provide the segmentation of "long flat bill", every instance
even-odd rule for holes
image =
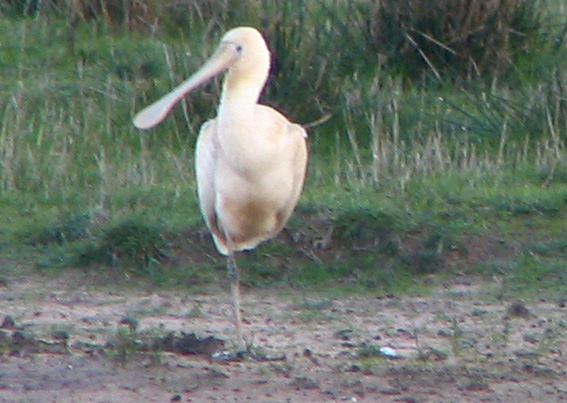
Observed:
[[[235,59],[237,54],[233,48],[229,46],[221,46],[215,54],[194,74],[170,92],[138,113],[133,120],[134,126],[140,129],[149,129],[155,126],[164,120],[175,104],[187,94],[202,84],[208,81],[221,72],[228,68]]]

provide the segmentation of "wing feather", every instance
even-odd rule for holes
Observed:
[[[198,196],[200,209],[206,224],[212,234],[217,248],[221,254],[228,254],[228,250],[225,239],[225,236],[219,224],[215,206],[216,193],[214,175],[218,159],[218,154],[217,119],[213,119],[204,123],[201,129],[197,140],[195,154],[195,167],[197,182]]]

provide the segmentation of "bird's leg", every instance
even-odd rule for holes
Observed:
[[[228,276],[230,281],[233,300],[233,306],[236,329],[238,349],[244,352],[245,348],[242,333],[242,322],[240,305],[241,301],[239,281],[239,274],[238,269],[233,251],[231,251],[227,258],[227,268]]]

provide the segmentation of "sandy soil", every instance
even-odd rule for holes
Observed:
[[[200,295],[171,292],[101,291],[101,287],[85,286],[89,281],[64,273],[57,281],[39,277],[9,280],[0,289],[0,402],[394,402],[567,402],[567,309],[562,302],[542,300],[530,306],[490,297],[498,284],[487,284],[463,279],[442,287],[429,297],[364,296],[327,299],[293,290],[264,289],[243,291],[245,327],[250,344],[260,352],[255,359],[228,360],[211,358],[211,353],[231,350],[233,333],[229,292],[206,290]],[[153,350],[151,346],[170,332],[181,339],[181,331],[196,334],[199,339],[211,338],[224,340],[193,354],[162,346]],[[396,356],[384,355],[388,346]]]

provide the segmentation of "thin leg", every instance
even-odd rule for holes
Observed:
[[[238,350],[245,351],[245,345],[243,340],[242,329],[241,309],[240,307],[241,303],[241,299],[239,283],[239,274],[238,269],[235,258],[233,252],[231,252],[227,259],[227,269],[228,275],[231,285],[231,289],[233,300],[233,306],[236,329]]]

